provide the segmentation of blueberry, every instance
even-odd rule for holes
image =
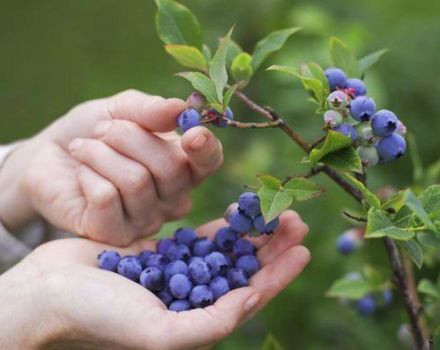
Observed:
[[[359,155],[361,160],[364,165],[369,167],[377,165],[379,162],[379,155],[377,150],[376,147],[372,146],[359,146],[356,150]]]
[[[342,124],[338,126],[333,128],[333,130],[342,134],[348,137],[350,137],[352,141],[355,141],[357,138],[357,132],[355,128],[349,124]]]
[[[167,281],[169,281],[173,275],[178,274],[183,274],[187,275],[188,273],[188,267],[186,263],[184,261],[180,260],[177,260],[170,262],[165,269],[164,274],[166,282]]]
[[[372,130],[371,126],[367,125],[363,125],[358,128],[358,135],[361,140],[362,141],[366,143],[370,143],[374,141],[375,136]]]
[[[361,96],[366,95],[367,90],[366,87],[365,83],[361,80],[360,79],[352,78],[353,79],[348,79],[346,83],[346,88],[350,90],[348,91],[353,94],[355,96]]]
[[[121,257],[119,253],[115,251],[107,251],[105,250],[99,254],[97,258],[98,258],[98,262],[99,268],[110,271],[116,271],[119,263],[121,259]]]
[[[193,256],[193,258],[192,256],[188,262],[188,267],[192,262],[197,261],[202,261],[202,262],[204,261],[203,257],[195,256]]]
[[[157,248],[156,250],[158,254],[166,255],[167,251],[172,244],[174,243],[172,239],[168,238],[166,238],[159,240],[157,243]]]
[[[210,287],[212,291],[214,296],[214,300],[216,300],[225,294],[230,291],[230,289],[228,281],[225,277],[220,276],[216,276],[218,277],[213,278],[210,283],[209,286]]]
[[[324,72],[328,80],[331,91],[333,91],[337,89],[344,88],[346,87],[346,84],[347,78],[343,70],[342,70],[338,68],[329,68],[324,71]]]
[[[178,124],[184,133],[188,130],[201,124],[200,121],[201,117],[199,112],[195,109],[189,108],[180,114],[178,118]]]
[[[229,223],[232,229],[237,232],[242,233],[246,233],[251,231],[253,227],[253,225],[252,218],[248,216],[241,210],[237,210],[232,212],[229,216]]]
[[[239,207],[237,202],[233,202],[235,203],[231,203],[227,208],[224,213],[224,217],[225,221],[229,223],[229,216],[231,213],[236,211]]]
[[[260,204],[260,200],[258,196],[254,193],[252,192],[246,192],[242,194],[241,194],[238,201],[239,206],[242,211],[247,215],[252,217],[260,214],[261,213]]]
[[[356,306],[359,312],[360,313],[364,315],[369,315],[373,314],[376,308],[376,302],[373,296],[372,295],[368,295],[362,298],[363,299],[358,300]]]
[[[188,106],[189,107],[193,109],[200,110],[205,106],[206,102],[206,100],[203,95],[197,92],[193,92],[187,99],[186,101]]]
[[[365,96],[360,96],[352,100],[350,104],[350,113],[352,117],[356,120],[361,122],[368,121],[372,118],[373,115],[376,111],[376,105],[373,99]]]
[[[249,278],[253,275],[259,270],[260,266],[258,259],[253,255],[244,255],[240,257],[239,257],[236,262],[236,267],[243,270]]]
[[[377,149],[381,160],[383,163],[398,159],[405,154],[406,148],[406,142],[404,138],[400,135],[395,133],[389,136],[384,138],[377,143]]]
[[[344,119],[341,113],[337,111],[333,110],[329,110],[325,112],[324,117],[324,122],[326,126],[330,127],[334,127],[339,125],[343,123],[343,119]]]
[[[233,253],[237,258],[244,255],[250,255],[255,254],[255,248],[252,244],[252,243],[245,239],[240,239],[235,242],[235,243],[233,247]]]
[[[147,262],[150,256],[154,254],[154,252],[150,250],[145,250],[140,253],[139,253],[138,257],[140,262],[141,262],[142,267],[144,270],[147,266]]]
[[[171,293],[175,298],[179,299],[183,299],[187,298],[193,287],[189,277],[183,274],[177,274],[172,276],[169,282],[169,288]]]
[[[216,111],[213,112],[218,115],[218,117],[213,123],[213,125],[218,127],[223,128],[227,127],[227,121],[222,118],[221,114]],[[227,107],[224,116],[225,117],[230,120],[233,120],[233,113],[230,107]]]
[[[138,258],[134,256],[126,256],[121,259],[118,264],[117,268],[117,272],[121,275],[134,281],[137,281],[142,271],[142,266]]]
[[[230,251],[238,238],[238,234],[229,227],[223,227],[218,230],[215,236],[215,242],[218,248],[223,251]]]
[[[163,272],[160,268],[156,267],[152,266],[154,267],[148,267],[144,270],[142,272],[139,278],[140,282],[140,284],[151,291],[156,292],[161,291],[159,290],[163,289],[164,283],[164,279]]]
[[[161,254],[152,254],[147,260],[147,266],[150,267],[154,266],[159,268],[163,270],[165,269],[169,261],[166,257]]]
[[[356,232],[352,230],[349,230],[339,236],[337,240],[336,245],[338,252],[339,252],[344,255],[347,255],[353,252],[357,247],[359,243],[359,238]]]
[[[200,285],[193,288],[190,294],[189,299],[191,305],[196,308],[202,308],[206,307],[210,305],[214,302],[214,297],[213,293],[209,287],[205,285]]]
[[[165,288],[164,288],[160,291],[156,293],[156,296],[167,306],[168,306],[173,302],[174,298],[170,292],[169,288],[167,287]]]
[[[348,103],[348,98],[347,94],[343,91],[339,90],[332,92],[327,98],[329,105],[332,109],[341,110],[345,109],[347,107]]]
[[[216,249],[214,242],[207,238],[203,238],[196,241],[193,246],[193,255],[201,257],[204,257]]]
[[[194,244],[197,239],[197,235],[195,231],[194,230],[190,228],[184,227],[185,228],[180,228],[176,230],[174,235],[177,243],[186,245],[186,246],[190,247]]]
[[[191,306],[189,302],[186,300],[176,300],[170,304],[168,308],[171,311],[179,312],[191,310]]]
[[[189,274],[191,278],[195,284],[208,284],[211,278],[210,270],[208,265],[205,261],[201,260],[193,260],[189,265]]]
[[[246,274],[242,269],[236,268],[232,268],[234,269],[229,270],[227,274],[227,277],[229,285],[231,289],[234,289],[246,286],[248,285],[248,282]]]
[[[383,297],[383,304],[386,306],[392,303],[393,299],[393,292],[389,289],[385,289],[387,290],[384,290],[382,295]]]
[[[266,224],[263,215],[258,215],[260,216],[256,216],[253,220],[253,224],[256,230],[261,233],[269,234],[273,233],[276,228],[278,227],[279,223],[279,219],[278,217]]]
[[[204,260],[207,264],[208,265],[211,276],[223,275],[226,274],[229,265],[225,255],[219,252],[212,252],[204,258]]]
[[[166,255],[168,259],[172,261],[177,260],[181,260],[188,261],[191,256],[191,252],[189,247],[187,245],[183,244],[177,244],[173,243],[168,249]]]
[[[394,113],[388,110],[381,110],[376,112],[373,117],[371,121],[371,126],[375,135],[382,137],[390,136],[397,128],[398,123],[398,119]]]

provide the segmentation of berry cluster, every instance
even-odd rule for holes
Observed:
[[[406,148],[406,142],[403,136],[406,132],[406,128],[402,122],[398,119],[394,113],[388,110],[382,110],[376,111],[376,105],[373,99],[366,96],[367,90],[365,83],[359,79],[347,79],[346,75],[343,70],[336,68],[327,68],[325,72],[331,92],[327,99],[328,104],[330,109],[324,113],[324,121],[326,126],[351,138],[353,142],[357,147],[357,151],[362,161],[365,166],[373,166],[379,163],[385,163],[399,158],[404,155]]]
[[[227,120],[233,120],[233,113],[229,106],[223,114],[214,109],[205,109],[206,104],[205,100],[203,96],[197,93],[193,93],[188,97],[187,102],[188,108],[179,115],[178,120],[178,125],[182,130],[184,132],[194,127],[204,124],[211,124],[217,127],[224,128],[228,126]]]

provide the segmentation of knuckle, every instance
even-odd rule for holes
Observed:
[[[171,219],[174,220],[182,218],[189,214],[192,208],[192,203],[189,197],[190,196],[184,196],[186,197],[179,201],[177,206],[173,208],[170,213]]]
[[[95,191],[93,194],[93,201],[96,206],[101,209],[106,208],[112,205],[117,198],[118,196],[118,192],[115,187],[111,186],[113,185],[108,184],[97,189]]]
[[[138,167],[138,168],[128,171],[125,177],[125,182],[124,186],[126,191],[133,192],[137,192],[142,190],[146,188],[150,185],[151,181],[151,177],[149,173],[146,169],[142,167]]]

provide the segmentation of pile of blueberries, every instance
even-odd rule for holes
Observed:
[[[170,310],[179,312],[197,308],[203,308],[213,303],[219,298],[231,290],[248,285],[248,279],[259,270],[260,264],[256,256],[256,247],[243,236],[255,228],[262,234],[271,234],[278,224],[278,219],[266,225],[260,213],[260,201],[258,196],[251,192],[245,192],[240,197],[238,203],[230,206],[225,214],[230,225],[221,228],[217,231],[213,240],[206,238],[198,238],[195,231],[190,228],[181,228],[176,230],[173,238],[165,238],[158,241],[156,251],[146,250],[135,256],[129,256],[121,257],[117,251],[104,251],[98,255],[98,264],[101,269],[115,272],[131,280],[139,283],[157,296]]]
[[[324,121],[326,126],[351,138],[353,142],[357,147],[357,151],[362,161],[365,166],[373,166],[379,163],[386,163],[399,158],[405,154],[406,148],[406,142],[403,136],[406,134],[406,128],[393,112],[383,109],[376,112],[376,105],[373,99],[366,96],[367,90],[365,83],[361,80],[356,78],[348,79],[344,71],[338,68],[329,68],[324,71],[327,78],[331,92],[327,99],[328,103],[330,109],[324,113]]]

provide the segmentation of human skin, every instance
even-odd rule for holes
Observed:
[[[2,327],[0,334],[0,349],[128,349],[165,350],[207,349],[228,335],[262,308],[300,274],[311,258],[308,250],[300,245],[309,228],[295,212],[287,211],[280,216],[280,224],[274,235],[250,238],[257,247],[261,268],[250,280],[250,286],[233,290],[222,297],[214,304],[204,309],[197,309],[180,313],[168,311],[159,299],[143,287],[115,273],[98,269],[96,257],[103,249],[115,249],[108,245],[84,239],[67,239],[55,241],[42,245],[20,263],[0,277],[0,323]],[[119,249],[122,254],[135,254],[144,249],[155,249],[155,241],[142,239],[135,242],[128,247]],[[198,235],[212,238],[218,229],[226,224],[222,218],[198,228]]]
[[[176,98],[168,99],[157,96],[151,96],[135,90],[129,90],[111,97],[86,102],[77,106],[40,133],[25,141],[7,159],[0,172],[0,220],[9,230],[14,231],[40,215],[57,227],[94,240],[117,246],[126,246],[138,238],[148,236],[158,231],[163,223],[184,217],[190,210],[190,191],[222,164],[223,156],[221,144],[209,130],[203,127],[193,128],[181,136],[176,133],[177,117],[187,107],[185,102]]]

